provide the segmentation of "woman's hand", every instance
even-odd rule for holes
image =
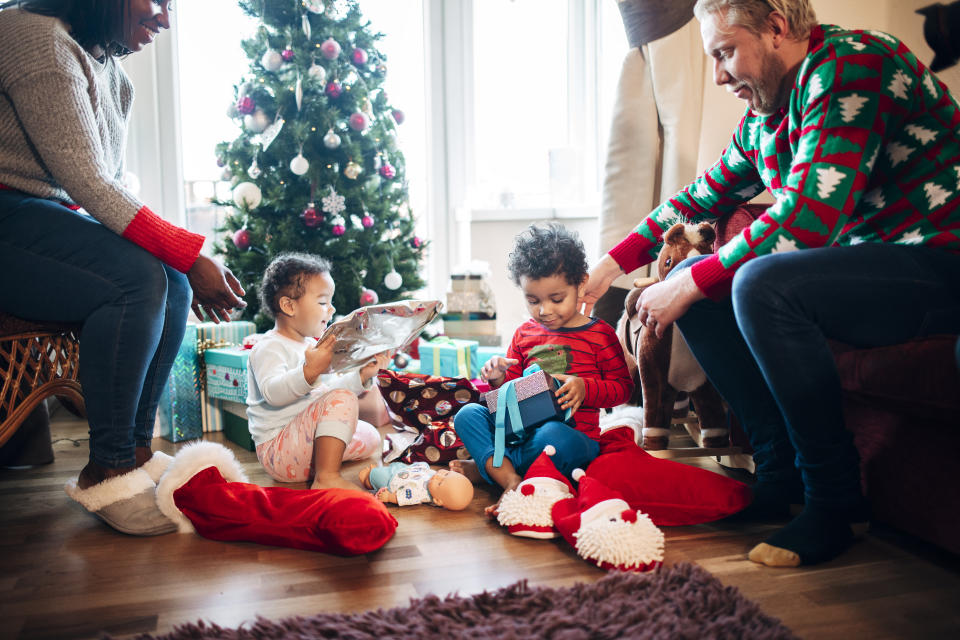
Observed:
[[[556,391],[556,395],[560,403],[560,407],[565,410],[570,408],[572,416],[579,409],[585,398],[585,383],[583,379],[579,377],[565,374],[552,374],[554,378],[560,381],[563,385]]]
[[[692,304],[705,297],[694,281],[690,269],[685,269],[667,280],[651,285],[642,292],[637,302],[638,318],[641,324],[649,330],[654,330],[658,338],[662,338],[665,329],[678,319],[683,316]]]
[[[490,383],[494,386],[499,386],[499,383],[505,376],[506,371],[511,367],[519,363],[519,360],[498,356],[494,356],[483,365],[480,372],[481,379]]]
[[[199,319],[203,321],[203,309],[210,321],[218,323],[222,320],[229,322],[229,314],[231,310],[245,307],[247,303],[240,298],[245,292],[240,283],[228,268],[219,262],[201,254],[186,275],[193,292],[191,307]]]
[[[331,334],[324,341],[319,341],[312,346],[307,348],[305,352],[305,361],[303,367],[304,378],[309,384],[313,385],[319,376],[329,370],[333,355],[333,348],[337,337]]]
[[[583,289],[583,293],[578,302],[578,308],[583,305],[583,315],[590,315],[595,304],[609,288],[613,281],[623,273],[622,268],[606,253],[597,264],[590,270],[587,281]]]
[[[389,353],[385,351],[378,354],[367,364],[360,369],[361,382],[365,383],[374,376],[382,369],[384,369],[388,366],[390,359]]]

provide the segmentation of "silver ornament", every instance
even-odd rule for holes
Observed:
[[[295,88],[295,99],[298,111],[301,109],[303,96],[302,79],[298,71],[298,73]]]
[[[255,180],[262,174],[262,170],[259,167],[255,157],[250,167],[248,168],[247,173],[251,179]]]
[[[336,134],[332,128],[323,136],[323,142],[326,147],[330,149],[335,149],[339,147],[341,143],[341,139],[339,135]]]
[[[294,157],[291,161],[289,167],[292,172],[297,175],[300,176],[304,175],[309,169],[309,163],[302,153]]]
[[[302,29],[308,41],[311,37],[311,27],[308,16],[305,13],[302,17]]]
[[[306,9],[312,13],[316,14],[320,14],[324,12],[325,8],[322,0],[303,0],[302,4]]]
[[[324,84],[326,81],[327,73],[324,67],[315,63],[313,63],[308,71],[309,76],[313,79],[319,84]]]
[[[283,63],[283,59],[281,54],[275,50],[268,49],[261,58],[261,64],[266,71],[274,72],[280,69]]]

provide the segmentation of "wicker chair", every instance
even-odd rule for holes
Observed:
[[[79,326],[54,323],[37,323],[0,312],[0,430],[0,446],[7,442],[31,413],[45,398],[56,395],[72,410],[84,416],[85,410],[81,387],[77,379],[79,348]]]

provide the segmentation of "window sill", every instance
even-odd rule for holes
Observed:
[[[490,209],[479,208],[475,209],[463,208],[457,210],[457,220],[463,222],[494,222],[528,220],[562,220],[595,219],[599,217],[599,205],[580,205],[578,206],[547,207],[504,208]]]

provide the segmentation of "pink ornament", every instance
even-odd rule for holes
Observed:
[[[364,131],[367,127],[367,118],[363,113],[355,112],[349,117],[349,126],[354,130],[358,132]]]
[[[328,97],[335,99],[341,96],[343,91],[342,86],[339,82],[335,81],[331,81],[326,85],[325,92]]]
[[[249,249],[251,242],[250,232],[244,228],[236,231],[233,235],[233,241],[238,250],[243,251]]]
[[[344,225],[334,225],[331,230],[332,234],[335,236],[342,236],[346,230]]]
[[[361,223],[364,228],[371,228],[374,224],[374,218],[369,215],[364,215],[361,220]]]
[[[245,115],[252,114],[255,110],[256,106],[254,100],[248,96],[244,96],[239,99],[236,106],[238,112]]]
[[[321,45],[320,50],[322,55],[328,60],[332,60],[338,57],[341,52],[341,47],[338,42],[331,37],[324,41]]]
[[[294,51],[290,48],[286,48],[281,54],[282,58],[285,62],[291,62],[294,58]]]
[[[403,124],[405,119],[405,115],[403,111],[395,108],[392,112],[392,115],[395,121],[398,125]]]
[[[316,210],[316,209],[312,204],[306,208],[301,215],[302,220],[304,225],[309,228],[314,228],[320,224],[323,220],[324,216]]]
[[[411,238],[410,243],[413,248],[418,249],[422,246],[422,241],[419,237],[415,236]]]
[[[367,63],[368,57],[367,53],[364,49],[360,48],[355,48],[352,53],[351,58],[352,63],[357,66],[363,65]]]
[[[367,306],[377,304],[378,300],[378,296],[377,292],[371,289],[364,288],[360,295],[359,302],[361,306]]]
[[[389,162],[382,164],[379,170],[380,175],[386,179],[390,179],[394,178],[396,174],[395,169]]]

